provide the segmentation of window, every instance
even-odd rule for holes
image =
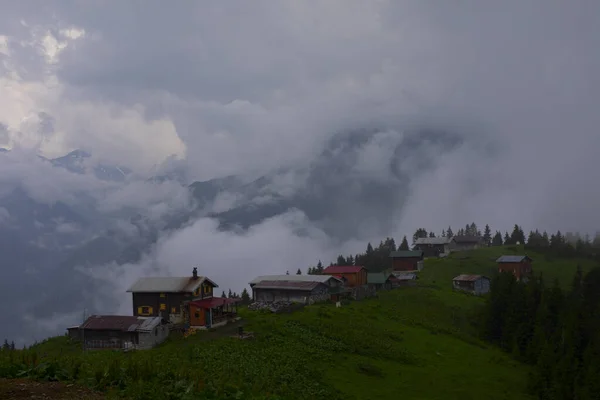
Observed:
[[[142,307],[138,307],[137,312],[138,310],[138,315],[151,315],[153,312],[153,308],[149,306],[140,306]]]
[[[171,307],[171,312],[172,314],[176,314],[177,312],[176,307]]]
[[[160,297],[162,298],[166,297],[165,293],[160,293]]]
[[[166,310],[166,305],[165,303],[161,303],[160,306],[160,310],[162,311]]]

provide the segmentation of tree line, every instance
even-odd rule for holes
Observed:
[[[481,317],[481,333],[484,339],[500,347],[520,360],[533,366],[529,379],[530,390],[538,399],[573,399],[586,400],[597,399],[600,392],[600,302],[600,268],[595,268],[584,276],[579,266],[569,290],[562,290],[557,280],[548,287],[541,276],[526,283],[517,282],[512,274],[502,273],[494,278],[491,285],[491,291]]]
[[[394,238],[388,237],[375,247],[369,242],[364,253],[352,255],[339,255],[336,260],[327,265],[349,266],[356,265],[364,266],[368,271],[377,272],[386,270],[389,266],[389,254],[394,251],[407,251],[413,249],[418,239],[423,238],[445,237],[450,238],[458,236],[473,236],[480,237],[485,246],[524,245],[526,250],[530,249],[537,252],[548,253],[561,257],[587,257],[600,259],[600,234],[596,234],[593,238],[588,235],[568,232],[563,234],[560,230],[555,233],[549,234],[545,231],[533,230],[526,234],[521,225],[515,224],[511,232],[497,230],[493,232],[488,223],[481,232],[476,222],[472,222],[454,232],[451,226],[446,229],[442,229],[438,235],[433,231],[429,231],[424,228],[419,228],[413,233],[411,245],[406,235],[404,236],[398,247]],[[320,259],[317,264],[309,267],[307,271],[308,274],[321,274],[325,267]],[[296,273],[301,274],[300,268]]]

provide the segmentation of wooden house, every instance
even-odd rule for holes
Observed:
[[[186,327],[197,329],[205,329],[219,327],[231,321],[237,320],[237,304],[242,299],[233,298],[212,297],[208,298],[193,300],[185,304],[185,314],[184,318]]]
[[[389,257],[390,257],[392,261],[391,266],[393,271],[417,271],[423,269],[424,252],[420,250],[413,251],[399,251],[391,252]]]
[[[531,277],[532,273],[532,265],[533,260],[529,257],[525,255],[504,255],[495,260],[498,264],[498,272],[508,272],[513,274],[518,281],[525,280],[525,281]]]
[[[305,304],[326,300],[330,298],[337,299],[337,296],[342,296],[345,291],[343,280],[337,277],[328,275],[269,275],[265,276],[259,276],[249,283],[252,291],[253,300],[260,302],[269,302],[286,301]]]
[[[214,290],[218,285],[206,277],[198,276],[197,272],[197,268],[193,268],[192,276],[186,277],[145,277],[140,279],[132,286],[127,291],[132,293],[133,303],[133,316],[160,316],[164,319],[174,323],[179,323],[184,321],[184,317],[188,309],[184,306],[191,301],[212,298]]]
[[[453,246],[452,244],[453,250],[460,251],[471,250],[486,246],[483,239],[481,236],[461,235],[463,236],[455,236],[452,238]]]
[[[363,286],[367,284],[367,270],[362,266],[329,266],[323,270],[323,275],[328,275],[340,278],[340,277],[346,279],[345,286],[350,288],[355,287]]]
[[[470,293],[477,295],[487,294],[490,290],[490,278],[480,275],[467,275],[463,274],[453,278],[453,289]]]
[[[404,287],[409,286],[416,286],[416,281],[418,277],[416,272],[412,271],[393,271],[392,273],[393,277],[390,278],[392,284],[392,288]]]
[[[393,274],[384,272],[378,272],[374,273],[367,273],[367,281],[368,285],[378,291],[381,290],[390,290],[392,287],[392,280],[395,278]]]
[[[454,248],[454,242],[453,238],[443,237],[427,237],[425,238],[418,238],[415,243],[414,250],[418,250],[423,252],[425,257],[438,257],[449,254]]]
[[[92,315],[82,324],[68,329],[68,335],[72,338],[82,342],[84,349],[90,350],[95,349],[118,349],[122,350],[137,349],[149,349],[163,342],[169,336],[169,329],[165,321],[159,317],[144,317],[109,315]]]

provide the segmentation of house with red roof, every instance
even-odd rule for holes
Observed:
[[[367,284],[367,269],[362,266],[329,266],[323,270],[323,275],[329,275],[339,277],[345,279],[345,287],[357,287],[362,286]]]

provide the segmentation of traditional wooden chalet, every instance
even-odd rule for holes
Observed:
[[[463,274],[453,278],[453,289],[462,291],[478,295],[487,294],[490,290],[490,279],[484,276],[480,275],[467,275]]]
[[[419,250],[423,252],[425,257],[438,257],[449,254],[453,250],[454,242],[452,238],[444,237],[428,237],[426,238],[418,238],[415,243],[414,250]]]
[[[529,279],[532,274],[532,265],[533,260],[529,257],[525,255],[504,255],[495,260],[498,264],[498,268],[499,272],[508,272],[513,274],[518,281],[525,280]]]
[[[455,236],[452,238],[453,244],[453,249],[457,251],[471,250],[479,248],[485,246],[483,238],[479,236],[471,236],[466,235],[462,236]]]
[[[345,289],[342,279],[334,276],[326,275],[268,275],[266,276],[259,276],[249,283],[252,291],[252,296],[255,301],[264,302],[289,301],[298,303],[309,304],[314,302],[327,300],[331,297],[334,301],[343,296]]]
[[[198,276],[197,272],[197,268],[193,268],[192,276],[186,277],[146,277],[140,279],[127,291],[132,293],[133,301],[133,316],[160,316],[164,319],[176,323],[184,322],[184,314],[188,311],[186,304],[193,300],[201,300],[213,297],[213,291],[218,285],[206,277]]]
[[[393,271],[392,274],[393,277],[390,278],[393,288],[409,286],[416,286],[416,281],[418,277],[416,272],[410,271]]]
[[[72,338],[82,342],[84,348],[89,350],[96,349],[119,349],[123,350],[136,349],[149,349],[163,342],[169,336],[169,329],[165,321],[159,317],[147,317],[104,315],[91,315],[83,324],[74,327],[68,328],[68,335]]]
[[[323,275],[327,275],[344,278],[346,279],[345,286],[348,287],[356,287],[363,286],[367,284],[367,271],[365,267],[359,266],[329,266],[323,270]]]
[[[399,251],[391,252],[389,257],[391,258],[392,262],[392,271],[417,271],[423,269],[424,252],[420,250],[416,250],[414,251]]]
[[[392,288],[392,279],[394,279],[394,275],[390,273],[382,272],[375,273],[367,273],[367,282],[369,286],[375,288],[375,290],[388,290]]]

